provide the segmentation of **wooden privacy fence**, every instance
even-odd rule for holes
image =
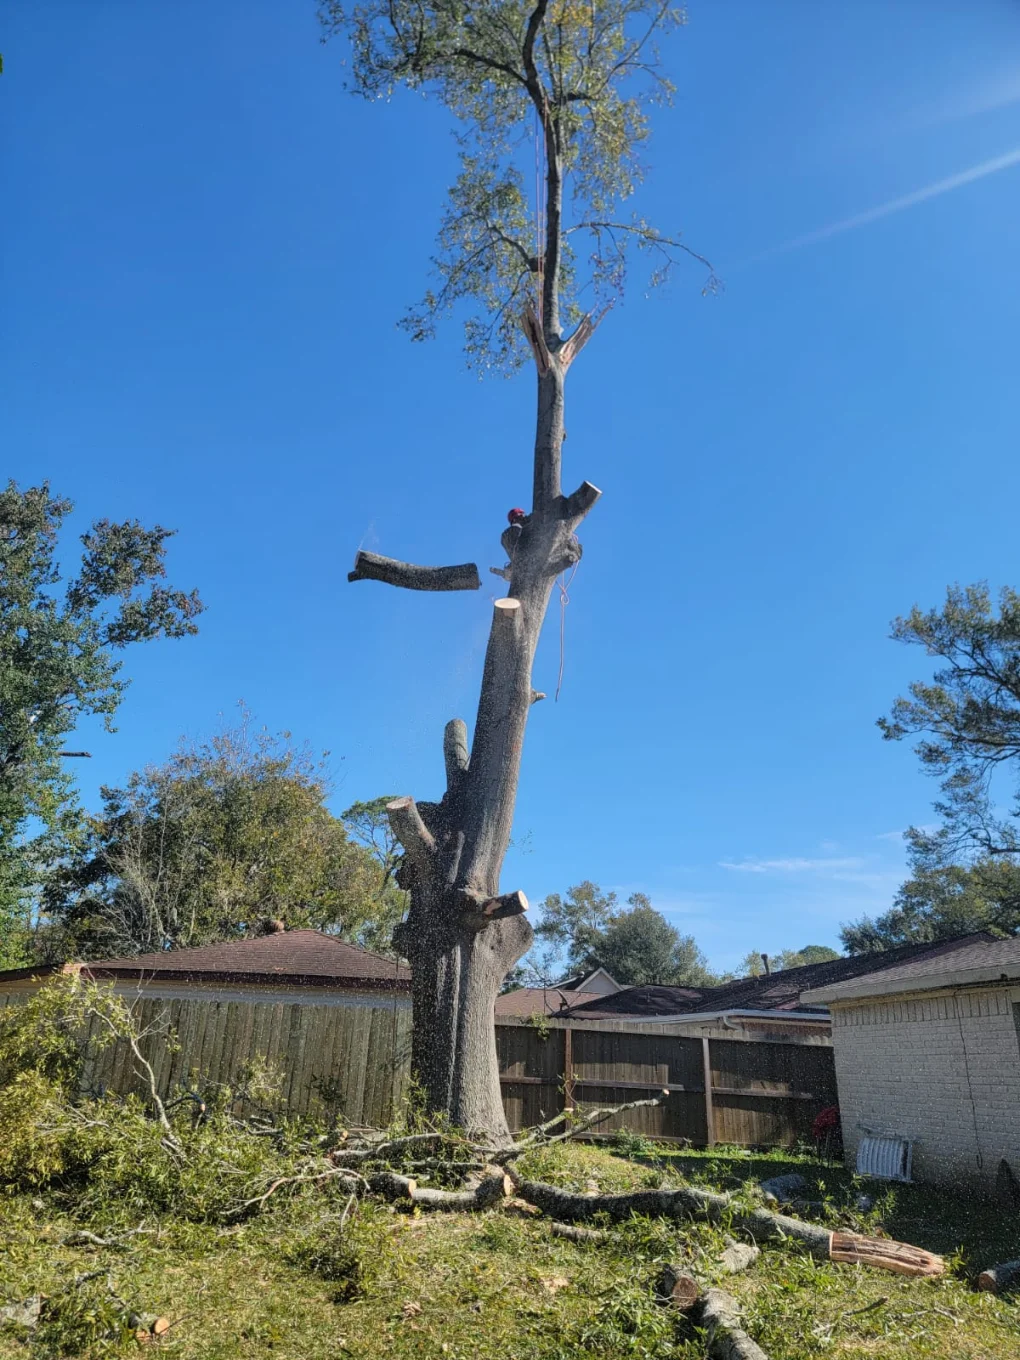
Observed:
[[[798,1043],[796,1036],[768,1039],[683,1036],[675,1026],[611,1022],[578,1024],[550,1019],[540,1024],[504,1017],[496,1027],[503,1098],[512,1130],[543,1122],[569,1105],[613,1105],[670,1090],[670,1097],[662,1106],[637,1109],[599,1126],[602,1134],[621,1127],[655,1138],[689,1141],[696,1145],[729,1144],[787,1146],[810,1137],[813,1120],[821,1109],[837,1100],[832,1047],[827,1043]]]
[[[537,1023],[515,1017],[500,1017],[496,1032],[504,1106],[514,1131],[545,1121],[569,1105],[617,1104],[669,1089],[670,1097],[662,1107],[633,1110],[599,1127],[603,1134],[621,1126],[653,1138],[688,1140],[693,1144],[788,1145],[809,1136],[815,1114],[836,1101],[832,1048],[822,1040],[687,1037],[670,1025],[611,1022],[570,1023],[555,1018]],[[244,1067],[258,1057],[283,1074],[282,1096],[295,1113],[336,1111],[350,1124],[386,1126],[408,1090],[411,1016],[409,1007],[382,996],[352,1005],[148,996],[131,1004],[143,1036],[141,1047],[163,1095],[179,1090],[193,1078],[236,1086]],[[88,1057],[85,1084],[122,1092],[145,1090],[129,1045],[119,1042]]]

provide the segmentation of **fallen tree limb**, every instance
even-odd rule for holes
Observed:
[[[696,1304],[701,1294],[701,1288],[696,1279],[680,1267],[672,1264],[665,1264],[662,1269],[657,1286],[658,1297],[661,1301],[686,1312]]]
[[[115,1246],[136,1235],[150,1235],[155,1233],[156,1229],[141,1227],[103,1237],[87,1230],[78,1230],[71,1233],[61,1239],[61,1246],[86,1246],[108,1247]]]
[[[665,1088],[659,1097],[638,1099],[613,1107],[604,1107],[591,1111],[579,1117],[566,1132],[549,1137],[545,1137],[545,1132],[571,1115],[574,1111],[566,1110],[534,1131],[538,1136],[532,1135],[506,1149],[493,1150],[489,1155],[492,1162],[497,1165],[505,1165],[527,1152],[540,1147],[548,1147],[574,1138],[612,1117],[637,1108],[652,1108],[661,1106],[669,1096],[669,1091]]]
[[[734,1242],[723,1252],[719,1262],[720,1267],[728,1274],[736,1274],[752,1266],[758,1259],[760,1255],[760,1250],[756,1245]]]
[[[595,1244],[601,1244],[610,1241],[610,1234],[602,1230],[557,1222],[553,1222],[551,1226],[551,1232],[555,1236],[582,1243]]]
[[[476,564],[471,563],[448,566],[423,566],[385,557],[366,551],[359,551],[355,561],[354,569],[348,573],[348,581],[374,580],[402,588],[424,591],[452,591],[480,589],[481,584]]]
[[[706,1290],[696,1306],[694,1321],[706,1329],[708,1354],[715,1360],[768,1360],[767,1355],[742,1328],[739,1308],[735,1300],[723,1291],[714,1288]]]
[[[771,1200],[777,1203],[786,1203],[808,1188],[808,1183],[805,1177],[797,1172],[774,1177],[759,1183],[759,1188],[767,1201]]]
[[[1015,1286],[1020,1286],[1020,1259],[1009,1262],[997,1264],[982,1271],[977,1277],[975,1283],[978,1290],[984,1292],[1001,1293]]]
[[[602,1214],[617,1222],[635,1215],[658,1217],[706,1217],[715,1223],[727,1218],[755,1241],[789,1241],[818,1259],[870,1265],[913,1276],[931,1276],[943,1273],[946,1266],[942,1258],[907,1244],[830,1231],[826,1228],[768,1210],[740,1208],[730,1196],[686,1186],[678,1189],[642,1190],[619,1194],[580,1194],[540,1182],[523,1180],[510,1168],[510,1174],[517,1195],[552,1217],[565,1221],[585,1221]]]
[[[391,1172],[381,1172],[367,1177],[370,1190],[390,1200],[398,1201],[402,1200],[423,1208],[447,1211],[479,1211],[490,1207],[507,1196],[512,1184],[501,1168],[491,1167],[473,1188],[457,1191],[451,1191],[419,1186],[414,1179]]]

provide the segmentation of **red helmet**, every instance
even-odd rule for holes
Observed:
[[[510,524],[516,523],[526,518],[526,514],[525,510],[519,507],[515,507],[509,511],[507,517]]]

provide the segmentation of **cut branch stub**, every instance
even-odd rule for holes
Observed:
[[[538,319],[533,307],[529,304],[523,314],[521,320],[522,329],[531,347],[538,371],[540,376],[546,373],[551,369],[552,360],[544,338],[542,326]]]
[[[409,858],[420,868],[426,869],[432,865],[436,849],[434,838],[423,821],[413,798],[409,797],[400,797],[388,803],[386,809],[389,821],[393,831]]]
[[[588,481],[584,481],[563,503],[563,518],[569,522],[578,522],[588,514],[602,494],[601,490]]]
[[[490,922],[505,919],[525,913],[529,907],[528,899],[522,890],[486,899],[479,900],[476,896],[467,891],[462,891],[459,895],[463,910],[463,917],[466,923],[480,929]]]
[[[348,581],[375,580],[401,588],[437,592],[481,589],[481,582],[477,567],[474,563],[434,567],[416,565],[359,550],[354,568],[348,575]]]
[[[593,319],[591,313],[586,314],[582,319],[573,333],[564,343],[558,354],[559,359],[565,371],[580,352],[591,337],[613,304],[612,300],[604,306],[597,316]]]
[[[469,763],[469,749],[466,723],[458,718],[448,722],[444,730],[443,748],[448,790],[453,793],[468,769]]]

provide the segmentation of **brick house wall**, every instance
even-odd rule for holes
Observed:
[[[879,1132],[899,1133],[914,1140],[914,1178],[932,1183],[970,1183],[991,1191],[1003,1157],[1020,1176],[1020,988],[1003,986],[831,1004],[835,1064],[848,1165],[854,1166],[863,1124]]]

